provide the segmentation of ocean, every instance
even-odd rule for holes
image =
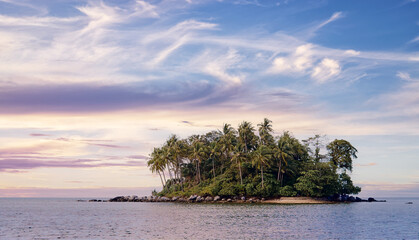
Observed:
[[[419,198],[387,198],[387,202],[365,202],[342,204],[302,205],[235,204],[197,204],[175,203],[107,202],[78,202],[74,199],[0,198],[0,239],[185,239],[344,239],[419,239]]]

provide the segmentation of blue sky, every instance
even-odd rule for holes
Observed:
[[[182,137],[219,128],[226,122],[236,126],[244,119],[256,124],[266,117],[273,120],[276,135],[287,129],[301,139],[317,134],[325,134],[329,140],[343,138],[351,141],[359,150],[353,175],[354,181],[363,187],[363,194],[418,196],[419,188],[419,46],[419,3],[415,1],[258,1],[242,0],[80,1],[52,1],[0,0],[0,172],[0,196],[37,196],[37,192],[58,196],[86,194],[86,189],[101,195],[132,191],[147,191],[159,185],[159,181],[143,164],[153,146],[159,146],[172,132]]]

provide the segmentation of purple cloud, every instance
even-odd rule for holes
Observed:
[[[48,134],[35,133],[31,133],[30,136],[38,137],[45,136],[52,136]]]
[[[144,161],[122,161],[118,163],[112,162],[102,162],[98,160],[94,159],[81,159],[73,160],[69,159],[51,160],[46,161],[35,158],[34,159],[28,158],[9,158],[0,160],[0,172],[2,172],[26,169],[43,168],[86,168],[105,167],[120,166],[137,167],[142,166],[146,166]]]
[[[110,86],[91,85],[83,84],[36,86],[3,87],[0,91],[0,113],[23,113],[46,112],[100,112],[127,109],[146,108],[158,105],[164,106],[173,104],[202,101],[207,98],[216,90],[214,85],[208,84],[204,85],[200,84],[176,83],[161,82],[157,83],[151,82],[147,82],[129,86],[120,85]]]

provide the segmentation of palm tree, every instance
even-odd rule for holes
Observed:
[[[259,129],[258,128],[260,139],[261,144],[268,146],[274,144],[274,139],[271,133],[273,132],[272,125],[272,121],[266,118],[265,118],[263,122],[259,124],[258,123]]]
[[[219,142],[214,141],[210,143],[210,156],[209,156],[212,160],[213,175],[214,179],[216,175],[215,172],[215,158],[219,156],[221,154],[220,150],[220,146]]]
[[[163,172],[164,175],[164,165],[161,164],[161,150],[158,148],[154,148],[152,153],[151,154],[150,158],[147,162],[148,167],[149,167],[152,172],[152,173],[156,172],[159,174],[163,188],[164,188],[166,180],[164,180],[164,183],[160,172]]]
[[[278,163],[278,170],[277,181],[281,181],[281,187],[282,185],[283,175],[284,169],[283,171],[282,166],[283,162],[286,166],[288,163],[287,159],[289,156],[289,147],[287,142],[279,140],[277,146],[276,145],[273,149],[273,154]]]
[[[191,155],[192,153],[192,158],[196,163],[196,173],[197,181],[200,182],[201,180],[200,165],[202,161],[205,157],[207,153],[205,145],[200,141],[195,141],[192,146],[192,150]]]
[[[255,134],[254,133],[254,129],[250,122],[244,121],[239,125],[238,131],[239,139],[238,138],[240,145],[241,143],[244,147],[243,150],[247,153],[251,151],[255,146],[256,144],[255,140],[257,139]]]
[[[269,163],[271,152],[268,146],[263,145],[259,145],[259,147],[253,152],[252,153],[252,162],[254,166],[255,164],[257,168],[261,170],[261,176],[262,188],[264,188],[264,179],[263,170],[264,166],[267,167],[270,165],[270,161]]]
[[[236,130],[229,124],[224,124],[223,126],[222,135],[220,138],[219,143],[219,147],[220,151],[224,157],[225,161],[230,161],[237,141],[236,136]],[[221,169],[223,169],[223,161]]]
[[[247,160],[247,154],[241,149],[243,148],[242,145],[238,144],[236,147],[236,149],[235,153],[231,159],[231,161],[233,161],[237,164],[238,164],[239,171],[240,177],[241,185],[243,185],[242,172],[241,167],[241,163]]]

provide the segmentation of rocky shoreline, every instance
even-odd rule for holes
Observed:
[[[327,204],[338,203],[361,202],[384,202],[387,200],[377,200],[373,198],[363,199],[357,197],[343,195],[333,199],[329,198],[294,197],[284,197],[268,199],[256,197],[247,198],[243,196],[242,197],[236,196],[230,198],[217,196],[214,197],[210,196],[206,196],[192,195],[189,197],[173,197],[147,196],[140,197],[133,195],[131,196],[118,196],[108,200],[92,199],[87,202],[166,202],[189,203],[266,203],[289,204]],[[88,200],[77,200],[83,202]]]

